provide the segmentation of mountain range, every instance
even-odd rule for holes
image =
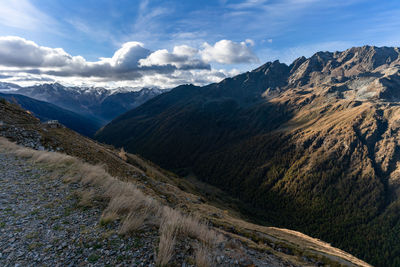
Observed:
[[[114,119],[97,133],[96,138],[100,141],[137,153],[167,169],[189,177],[193,175],[205,182],[214,185],[251,206],[247,211],[255,221],[268,225],[291,228],[323,239],[377,266],[400,266],[400,144],[399,140],[400,120],[400,48],[364,46],[352,48],[342,52],[319,52],[308,58],[300,57],[289,65],[276,61],[267,63],[252,71],[206,86],[182,85],[166,93],[153,98],[142,105]]]
[[[112,90],[99,87],[72,87],[64,86],[58,83],[48,84],[42,84],[33,86],[23,87],[10,83],[0,83],[0,92],[5,93],[9,93],[23,95],[38,100],[45,101],[89,118],[96,121],[100,124],[104,124],[125,112],[140,105],[155,96],[162,93],[163,91],[156,89],[143,88],[138,91],[132,91],[134,88],[117,88]]]
[[[371,267],[367,263],[322,241],[292,230],[253,224],[243,219],[236,209],[240,202],[228,197],[216,188],[182,178],[157,166],[153,163],[140,157],[94,141],[58,124],[44,123],[16,104],[0,99],[0,150],[2,174],[2,211],[1,231],[6,234],[1,236],[2,266],[19,261],[28,266],[32,259],[32,255],[40,255],[41,263],[52,266],[61,263],[69,264],[73,261],[79,265],[123,265],[166,266],[353,266]],[[24,205],[15,208],[15,195],[24,200]],[[164,247],[168,246],[168,255],[162,254]],[[169,231],[172,235],[166,235],[164,231]],[[16,256],[15,249],[19,251]]]
[[[103,126],[99,121],[76,113],[66,109],[61,108],[53,104],[17,94],[6,94],[0,93],[0,98],[6,99],[8,101],[19,105],[30,112],[36,117],[42,121],[56,120],[60,123],[73,130],[83,135],[93,137],[95,133],[99,128]]]

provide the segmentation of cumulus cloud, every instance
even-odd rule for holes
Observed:
[[[198,50],[194,48],[184,45],[180,46],[175,46],[172,53],[165,49],[155,51],[146,58],[140,60],[140,66],[144,67],[161,66],[173,66],[177,69],[183,70],[198,69],[210,69],[210,65],[199,59],[195,57],[198,52]]]
[[[173,53],[177,55],[190,57],[194,57],[198,52],[198,49],[185,45],[181,45],[179,46],[175,46],[173,50]]]
[[[29,41],[19,37],[8,36],[6,37],[0,37],[0,64],[5,66],[18,67],[57,67],[64,66],[70,63],[76,59],[79,57],[74,58],[68,54],[61,48],[50,48],[38,46],[38,45],[31,41]]]
[[[207,62],[216,62],[224,64],[252,63],[257,63],[260,61],[255,54],[251,50],[249,46],[253,46],[254,42],[250,40],[246,42],[237,43],[230,40],[222,40],[217,42],[213,45],[206,43],[203,44],[203,50],[200,51],[203,60]]]
[[[171,54],[166,50],[159,50],[152,53],[139,42],[128,42],[123,44],[121,48],[117,50],[111,58],[100,58],[99,61],[92,62],[86,61],[82,56],[72,56],[60,48],[52,48],[40,46],[33,42],[19,37],[8,36],[6,37],[0,37],[0,64],[6,67],[37,68],[29,72],[36,71],[40,73],[57,76],[62,76],[97,77],[115,79],[135,79],[147,73],[157,72],[160,73],[170,73],[178,69],[210,69],[209,65],[198,59],[193,58],[194,50],[189,47],[176,47]]]
[[[142,42],[126,42],[110,57],[102,57],[95,61],[88,61],[81,56],[72,56],[61,48],[51,48],[39,45],[33,42],[20,37],[10,36],[0,37],[0,71],[2,75],[0,79],[7,79],[11,81],[43,81],[47,80],[78,81],[102,83],[112,83],[126,81],[135,86],[147,86],[170,87],[185,83],[192,83],[200,85],[219,81],[234,74],[224,70],[216,70],[211,67],[210,62],[215,62],[227,64],[257,62],[257,58],[249,48],[254,44],[250,39],[238,44],[228,40],[219,41],[212,46],[207,43],[200,49],[185,45],[176,46],[170,51],[163,49],[152,51],[146,48]]]
[[[125,70],[134,69],[138,67],[139,60],[146,57],[150,54],[150,50],[146,49],[142,43],[138,42],[127,42],[122,45],[122,47],[115,52],[112,58],[101,58],[99,64],[104,63],[109,63],[112,67],[116,67]]]

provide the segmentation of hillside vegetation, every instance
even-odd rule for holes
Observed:
[[[399,72],[400,60],[398,48],[364,46],[352,48],[342,52],[319,52],[309,58],[301,57],[288,66],[277,61],[269,62],[254,70],[217,83],[202,87],[187,85],[180,86],[115,119],[96,135],[99,140],[141,155],[180,175],[194,175],[201,180],[216,186],[252,207],[245,209],[246,214],[258,222],[268,225],[291,228],[322,239],[378,266],[400,266],[400,222],[398,186],[400,160],[398,136],[400,113],[400,77]]]

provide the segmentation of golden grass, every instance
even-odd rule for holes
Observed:
[[[160,239],[158,247],[156,251],[156,264],[159,266],[164,266],[172,259],[177,234],[180,226],[180,222],[182,217],[179,212],[166,206],[159,210],[161,216],[160,229]]]
[[[120,218],[119,217],[118,214],[114,212],[115,213],[104,213],[104,211],[100,219],[100,224],[102,225],[106,225],[111,223],[115,221]]]
[[[204,248],[201,253],[205,253],[207,251],[205,247],[214,247],[217,244],[224,241],[224,237],[208,227],[208,226],[195,217],[190,215],[184,215],[178,211],[165,206],[160,209],[161,222],[160,223],[160,241],[157,253],[156,262],[159,265],[164,265],[168,263],[172,256],[172,253],[176,238],[189,236],[198,240],[201,241],[201,247],[204,247]],[[206,257],[212,259],[211,254]]]
[[[165,231],[167,232],[161,232],[160,235],[160,239],[159,243],[158,248],[156,251],[156,255],[155,262],[157,266],[164,266],[168,264],[171,259],[173,255],[176,237],[169,232]]]
[[[81,191],[78,193],[79,201],[78,205],[82,207],[89,207],[93,206],[93,202],[96,194],[94,189],[89,189],[91,190],[85,190]]]
[[[210,231],[208,226],[204,223],[201,222],[200,219],[192,216],[182,216],[180,226],[182,234],[190,236],[194,238],[199,238],[200,241],[205,245],[212,247],[216,244],[223,242],[224,240],[223,236],[219,234],[214,231]]]
[[[208,267],[212,266],[213,260],[210,252],[208,248],[204,246],[201,245],[196,251],[195,256],[195,262],[197,267]]]
[[[120,234],[128,234],[134,232],[138,230],[143,226],[145,225],[145,220],[149,217],[149,213],[148,209],[143,209],[143,210],[136,212],[130,212],[124,220],[122,225],[119,231]]]
[[[304,247],[309,247],[309,248],[319,252],[320,254],[330,258],[336,257],[335,261],[336,260],[345,264],[349,264],[350,262],[357,265],[357,266],[372,267],[372,266],[365,262],[357,258],[352,255],[337,248],[331,246],[330,244],[315,238],[313,238],[302,233],[297,231],[282,228],[268,227],[271,231],[273,231],[276,237],[279,237],[285,240],[290,240],[294,243],[304,244]]]
[[[128,161],[127,155],[124,149],[125,148],[121,148],[120,152],[118,154],[120,158],[126,162]]]

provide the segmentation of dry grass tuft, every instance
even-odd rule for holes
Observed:
[[[125,151],[123,147],[122,147],[119,153],[118,154],[120,158],[126,162],[128,161],[128,159]]]
[[[207,224],[201,222],[199,217],[188,216],[182,215],[181,224],[181,231],[183,235],[187,235],[191,237],[199,240],[205,245],[212,247],[224,241],[224,237],[216,232],[210,229]]]
[[[158,245],[158,249],[156,255],[156,264],[160,266],[166,266],[171,259],[173,255],[175,243],[177,232],[179,228],[180,220],[181,217],[177,211],[165,206],[160,210],[161,215],[160,230],[160,242]]]
[[[113,212],[105,213],[103,211],[103,213],[100,219],[100,224],[104,226],[105,225],[107,225],[119,219],[119,217],[117,213],[111,213]]]
[[[3,150],[7,152],[15,151],[16,150],[20,148],[21,148],[21,147],[17,145],[14,143],[13,143],[2,137],[0,139],[0,145],[2,149]]]
[[[122,225],[119,231],[120,234],[128,234],[134,232],[138,230],[145,225],[145,222],[149,215],[149,210],[145,209],[138,212],[130,212],[124,220]]]
[[[79,201],[78,205],[82,207],[91,207],[93,206],[93,202],[96,196],[95,190],[91,189],[89,190],[83,190],[78,193]]]
[[[170,260],[172,259],[173,255],[176,237],[175,236],[171,234],[172,233],[167,231],[165,232],[161,232],[160,236],[160,240],[159,244],[158,249],[156,252],[156,257],[155,262],[157,266],[163,266],[167,265]]]
[[[112,178],[105,170],[103,166],[99,165],[94,165],[84,164],[84,163],[79,167],[80,173],[80,182],[84,184],[85,185],[91,185],[100,186],[104,184],[105,180]]]
[[[240,248],[240,244],[239,241],[232,239],[228,240],[225,244],[225,248],[227,248],[235,250]]]
[[[156,253],[156,264],[159,266],[165,266],[171,259],[173,255],[176,238],[180,225],[182,217],[179,212],[168,207],[164,206],[160,211],[161,215],[160,230],[160,240],[157,252]]]
[[[213,260],[212,255],[207,247],[203,246],[200,246],[196,251],[195,258],[195,262],[197,267],[208,267],[212,266]]]

